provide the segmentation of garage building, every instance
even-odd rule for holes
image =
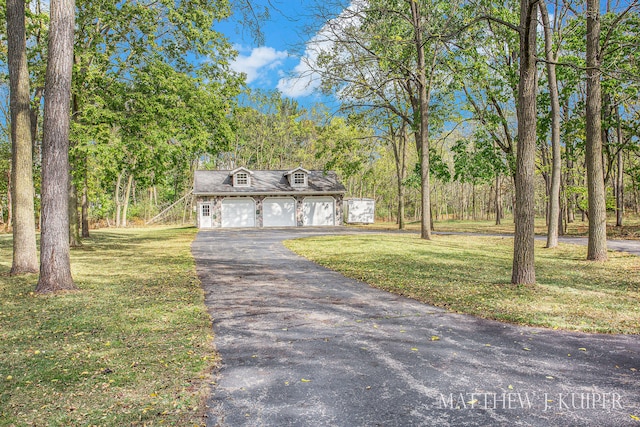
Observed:
[[[287,227],[308,226],[333,226],[342,225],[343,198],[346,191],[334,172],[310,171],[301,167],[291,170],[251,170],[241,167],[233,170],[196,171],[194,179],[194,195],[197,201],[197,224],[199,228]]]

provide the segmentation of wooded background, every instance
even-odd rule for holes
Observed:
[[[286,169],[301,165],[308,169],[335,170],[347,186],[347,196],[376,198],[377,217],[404,225],[406,221],[423,221],[422,236],[429,239],[432,219],[493,219],[499,224],[504,215],[515,215],[516,234],[527,235],[534,216],[547,218],[552,237],[576,220],[590,221],[590,239],[599,234],[603,212],[615,213],[617,226],[640,211],[640,19],[638,1],[613,2],[450,0],[369,0],[309,2],[309,13],[315,15],[307,67],[322,81],[321,90],[339,101],[338,110],[319,104],[306,108],[276,92],[250,91],[244,84],[245,76],[231,71],[229,64],[236,54],[227,40],[213,28],[235,10],[259,39],[260,19],[266,18],[273,3],[215,0],[109,2],[102,0],[77,0],[70,113],[70,244],[77,245],[93,226],[125,226],[144,223],[173,205],[163,221],[194,222],[191,191],[193,171],[200,168]],[[26,55],[29,69],[30,119],[36,225],[40,220],[43,114],[49,30],[49,1],[25,1]],[[5,36],[0,42],[0,60],[3,64],[0,91],[0,225],[8,230],[12,221],[12,176],[8,65],[12,52]],[[3,26],[12,19],[2,4]]]

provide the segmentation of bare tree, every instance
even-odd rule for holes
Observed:
[[[13,219],[13,261],[10,273],[13,275],[38,272],[38,268],[34,211],[34,198],[30,104],[29,72],[27,63],[25,17],[25,0],[7,0],[7,16],[8,62],[10,89],[11,141],[12,142],[11,195]]]
[[[70,269],[68,200],[69,166],[69,138],[70,104],[75,16],[75,0],[52,0],[50,6],[49,53],[45,81],[45,103],[43,127],[44,131],[42,153],[42,220],[40,278],[36,288],[37,292],[44,293],[75,289]]]

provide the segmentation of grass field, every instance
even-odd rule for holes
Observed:
[[[519,324],[590,332],[640,334],[640,257],[610,251],[610,261],[603,263],[585,261],[586,247],[562,244],[553,250],[543,248],[544,242],[536,242],[536,262],[537,284],[533,286],[515,286],[510,284],[513,243],[513,239],[483,236],[448,236],[436,235],[432,241],[426,241],[413,234],[361,235],[321,237],[287,241],[287,247],[318,263],[376,287],[457,312]]]
[[[94,231],[82,248],[72,250],[72,272],[79,291],[50,296],[33,295],[37,276],[8,277],[11,259],[11,242],[9,234],[0,236],[0,393],[0,426],[153,426],[158,425],[191,426],[201,424],[204,399],[208,389],[208,373],[216,362],[212,347],[210,320],[203,303],[203,293],[196,275],[190,248],[196,229],[152,228],[148,229]]]
[[[495,220],[442,220],[434,222],[434,227],[436,231],[450,232],[468,232],[488,234],[513,234],[514,228],[513,218],[509,217],[502,220],[500,225],[495,225]],[[640,239],[640,217],[629,215],[626,217],[622,227],[615,227],[615,218],[609,214],[607,222],[607,234],[609,239]],[[574,223],[568,224],[566,232],[567,236],[588,236],[588,222],[583,222],[578,219]],[[382,220],[376,220],[376,223],[364,226],[363,227],[374,229],[389,230],[395,230],[398,228],[396,222],[389,222]],[[546,235],[547,231],[546,223],[544,218],[536,218],[535,223],[535,233],[539,235]],[[407,230],[417,231],[420,230],[420,222],[408,222],[406,226]]]

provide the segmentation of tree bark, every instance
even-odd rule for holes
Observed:
[[[127,214],[132,186],[133,180],[133,174],[129,174],[124,200],[122,208],[121,225],[123,227],[127,227]]]
[[[496,180],[495,185],[496,189],[495,194],[495,206],[496,216],[495,225],[500,225],[502,217],[502,207],[501,178],[499,172],[496,175]]]
[[[89,202],[88,201],[88,178],[87,176],[88,172],[85,165],[84,176],[83,188],[82,197],[81,218],[82,228],[82,238],[89,238],[90,236],[89,228],[88,209]],[[85,160],[86,163],[86,157]]]
[[[10,85],[11,140],[12,144],[11,189],[13,243],[13,260],[10,275],[33,273],[38,271],[37,249],[36,245],[33,170],[30,106],[30,99],[29,76],[26,49],[25,4],[24,0],[7,0],[6,7],[8,56],[8,66]]]
[[[429,93],[426,76],[426,66],[424,45],[422,37],[422,25],[418,2],[411,0],[411,13],[414,35],[414,40],[417,52],[417,69],[419,92],[420,129],[418,133],[420,149],[419,152],[421,163],[421,209],[422,213],[421,228],[421,238],[431,240],[431,231],[430,184],[429,145]]]
[[[616,226],[621,228],[623,224],[624,204],[624,176],[622,148],[622,133],[620,116],[619,111],[619,106],[616,107],[617,129],[617,139],[618,145],[616,179],[615,191],[616,201]]]
[[[45,82],[46,93],[43,125],[44,131],[42,148],[43,152],[42,171],[42,219],[40,276],[36,289],[38,293],[45,293],[76,289],[70,271],[68,198],[69,182],[69,140],[70,102],[73,54],[75,7],[74,0],[52,0],[50,4],[50,21],[48,54]]]
[[[401,230],[405,229],[405,189],[403,182],[406,178],[407,137],[406,128],[406,123],[403,121],[397,135],[396,135],[392,125],[389,125],[389,135],[392,140],[392,145],[394,156],[397,181],[397,186],[398,208],[397,214],[398,220],[398,228]]]
[[[121,227],[121,212],[122,204],[120,195],[121,191],[122,180],[124,176],[124,170],[122,170],[118,176],[116,184],[115,193],[115,203],[116,207],[115,218],[115,227]]]
[[[539,6],[544,27],[545,43],[545,48],[547,63],[548,82],[550,97],[551,114],[552,118],[551,127],[552,133],[551,137],[552,155],[551,187],[549,197],[549,221],[546,248],[552,248],[557,247],[558,243],[560,210],[561,153],[560,138],[560,106],[555,65],[557,58],[553,53],[552,37],[548,11],[545,0],[540,0]]]
[[[520,5],[520,61],[517,114],[518,120],[518,134],[515,183],[516,199],[514,214],[515,225],[512,279],[512,284],[535,284],[534,247],[535,192],[534,183],[537,115],[536,108],[537,83],[536,68],[536,53],[537,1],[521,0]]]
[[[73,180],[70,173],[69,182],[69,201],[68,205],[69,219],[69,243],[70,247],[78,247],[82,246],[80,235],[80,219],[78,213],[78,203],[77,186],[72,182]]]
[[[5,230],[8,231],[12,228],[12,220],[13,216],[12,211],[13,202],[12,204],[11,175],[11,166],[7,172],[8,187],[7,190],[7,211],[8,209],[7,217],[7,221],[5,226]]]
[[[600,35],[600,0],[587,0],[586,62],[587,71],[586,114],[586,154],[585,158],[587,173],[589,236],[588,241],[587,260],[603,261],[607,259],[606,222],[606,205],[602,153],[602,130],[601,115],[602,101],[599,39]]]

